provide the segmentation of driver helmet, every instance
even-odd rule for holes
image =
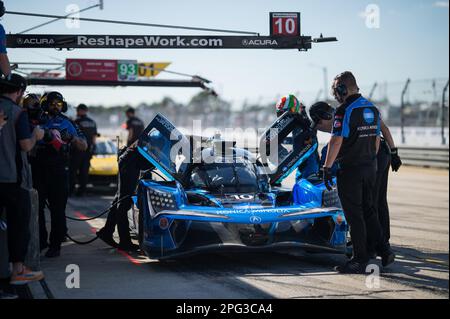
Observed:
[[[287,112],[296,113],[297,113],[301,114],[305,109],[304,105],[293,95],[291,93],[290,95],[284,96],[277,102],[276,106],[277,116],[280,116]]]

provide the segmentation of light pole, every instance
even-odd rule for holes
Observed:
[[[446,144],[445,133],[445,128],[446,120],[445,122],[446,116],[446,102],[446,95],[449,85],[449,81],[447,81],[443,91],[441,109],[441,131],[442,141],[442,145],[444,145]]]
[[[321,66],[311,63],[308,66],[322,69],[323,75],[323,82],[324,86],[323,91],[323,96],[325,101],[328,100],[328,90],[329,92],[328,85],[328,68],[325,66]]]
[[[407,91],[408,87],[410,83],[410,79],[408,78],[403,89],[401,96],[401,132],[402,144],[405,144],[404,124],[405,123],[404,114],[404,110],[405,104],[404,97]]]

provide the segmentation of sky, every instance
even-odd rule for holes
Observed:
[[[245,102],[269,102],[282,95],[293,93],[306,101],[311,101],[324,86],[323,67],[328,69],[328,86],[335,75],[345,70],[354,72],[362,89],[376,82],[402,82],[409,77],[414,80],[438,78],[448,78],[449,68],[449,2],[430,0],[382,0],[378,1],[348,0],[344,1],[324,0],[230,0],[223,1],[199,0],[130,0],[124,1],[104,0],[104,10],[94,9],[82,13],[81,17],[137,21],[142,22],[254,31],[266,36],[269,32],[269,11],[301,12],[301,28],[304,35],[320,36],[336,36],[339,42],[316,44],[308,53],[291,50],[171,50],[80,49],[68,52],[51,49],[8,49],[10,61],[53,62],[70,58],[135,59],[141,62],[172,62],[168,70],[199,75],[213,81],[212,85],[223,99],[231,102],[237,108]],[[69,103],[78,103],[112,105],[148,103],[159,101],[166,95],[179,102],[185,103],[200,90],[196,88],[64,88],[57,88],[64,94]],[[68,29],[64,21],[59,21],[32,32],[47,34],[70,34],[209,35],[209,32],[178,30],[80,22],[80,29]],[[6,10],[63,15],[68,5],[75,4],[82,8],[95,4],[98,0],[13,0],[4,0]],[[7,14],[0,20],[7,33],[16,33],[48,20]],[[379,9],[379,28],[368,28],[366,22],[366,7],[374,3]],[[32,87],[29,91],[38,92],[49,89],[44,87]],[[181,79],[173,75],[162,74],[158,78]]]

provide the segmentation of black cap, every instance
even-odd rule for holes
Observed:
[[[84,104],[80,104],[77,106],[77,110],[88,111],[88,107]]]
[[[135,109],[133,107],[129,107],[126,111],[126,113],[130,113],[134,114],[135,113]]]
[[[60,92],[54,91],[53,91],[46,94],[46,99],[48,103],[50,103],[56,100],[57,101],[64,101],[64,97],[63,96]]]
[[[9,78],[10,79],[3,79],[1,82],[2,86],[3,86],[9,89],[21,90],[25,91],[27,87],[27,81],[25,78],[18,74],[14,73],[12,73]]]
[[[334,110],[332,106],[325,102],[321,101],[317,102],[311,106],[309,112],[310,116],[314,123],[314,125],[318,123],[321,120],[330,120],[333,118],[334,114]]]

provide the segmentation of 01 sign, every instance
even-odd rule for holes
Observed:
[[[297,37],[300,36],[300,12],[270,12],[270,36],[293,36]]]

